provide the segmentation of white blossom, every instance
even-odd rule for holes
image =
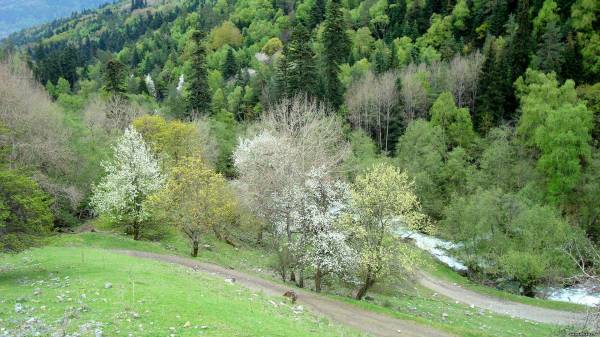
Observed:
[[[126,220],[139,223],[146,219],[148,215],[142,204],[147,196],[161,188],[164,180],[161,174],[158,162],[152,154],[139,133],[131,127],[125,130],[124,134],[113,148],[114,154],[113,161],[102,163],[107,174],[93,190],[93,195],[91,199],[91,204],[97,214],[107,214],[120,221]]]
[[[324,168],[311,169],[304,184],[295,188],[296,193],[292,199],[296,209],[291,213],[295,228],[300,234],[298,239],[294,244],[294,252],[301,263],[306,266],[310,266],[317,270],[323,275],[330,273],[340,273],[347,270],[355,258],[355,253],[347,243],[346,233],[338,226],[338,218],[346,207],[350,196],[348,185],[342,181],[329,177]]]
[[[185,79],[183,74],[181,74],[179,78],[179,81],[176,89],[178,93],[182,93],[182,92],[184,88],[185,83]]]
[[[256,60],[257,60],[262,63],[267,63],[270,61],[270,57],[265,53],[261,52],[257,52],[255,55]]]
[[[146,78],[145,76],[145,82],[148,92],[152,97],[156,98],[157,96],[157,94],[155,84],[150,74],[147,74]]]

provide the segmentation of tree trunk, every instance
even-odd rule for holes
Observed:
[[[138,222],[136,220],[133,225],[133,230],[134,240],[136,240],[136,241],[141,239],[140,226]]]
[[[290,282],[296,282],[296,278],[294,270],[292,269],[290,272]]]
[[[321,291],[321,284],[322,274],[320,269],[317,269],[315,275],[315,291],[318,293],[322,292]]]
[[[361,287],[358,290],[355,296],[355,299],[360,300],[365,296],[367,292],[371,287],[374,283],[375,282],[371,279],[370,275],[367,275],[367,277],[365,281]]]
[[[263,244],[263,227],[261,226],[257,234],[257,245],[262,246]]]
[[[193,257],[197,257],[199,248],[199,242],[196,240],[195,239],[192,243],[192,250],[191,254]]]
[[[304,278],[303,269],[300,269],[299,271],[299,275],[298,279],[296,283],[299,288],[304,288]]]

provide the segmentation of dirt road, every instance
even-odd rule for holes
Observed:
[[[442,295],[468,305],[473,305],[480,308],[489,310],[494,312],[532,321],[551,324],[570,325],[576,325],[585,321],[585,314],[543,308],[510,301],[490,296],[485,295],[466,289],[453,283],[437,279],[422,273],[419,277],[419,283],[423,286]]]
[[[236,282],[251,289],[275,296],[280,296],[289,290],[293,290],[298,296],[297,303],[302,304],[312,311],[327,317],[340,324],[351,327],[371,335],[381,337],[448,337],[453,335],[414,322],[397,319],[387,315],[379,314],[364,310],[352,305],[331,299],[309,292],[279,284],[234,270],[184,257],[172,256],[137,251],[119,250],[111,250],[114,252],[140,258],[144,258],[187,266],[196,270],[220,276],[226,278],[235,278]]]

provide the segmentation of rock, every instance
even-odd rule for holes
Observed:
[[[106,282],[104,286],[105,289],[109,289],[113,287],[112,283],[108,282]]]
[[[447,319],[448,318],[448,314],[447,313],[443,313],[442,316],[443,319]]]
[[[304,310],[303,306],[299,305],[298,306],[294,306],[293,309],[292,309],[295,314],[299,314],[303,313]]]
[[[41,294],[41,290],[40,288],[36,288],[34,291],[34,296],[39,296]]]
[[[470,307],[472,309],[476,308],[475,307],[474,304],[471,304]]]
[[[14,307],[14,308],[15,313],[20,313],[24,312],[24,309],[22,304],[20,303],[16,303]]]
[[[140,314],[136,312],[134,312],[133,311],[132,316],[134,319],[138,319],[140,318]]]
[[[236,279],[234,278],[227,278],[226,277],[225,282],[232,284],[236,282]]]
[[[402,332],[403,331],[399,329],[398,328],[397,333],[401,334]]]
[[[182,326],[185,328],[187,328],[191,327],[191,323],[190,321],[186,321],[184,325]]]

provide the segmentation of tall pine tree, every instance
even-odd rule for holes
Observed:
[[[326,18],[324,24],[324,30],[322,35],[324,48],[324,72],[326,93],[326,97],[336,109],[342,104],[343,98],[343,88],[338,76],[340,65],[346,61],[347,56],[350,52],[350,40],[346,32],[346,24],[344,20],[344,14],[341,8],[340,0],[331,0],[327,7]]]
[[[237,67],[237,63],[232,48],[229,48],[227,52],[225,61],[223,65],[222,72],[225,79],[228,79],[236,75],[238,69]]]
[[[191,55],[191,60],[192,70],[188,80],[188,116],[184,116],[190,118],[196,115],[204,115],[208,113],[210,109],[211,98],[207,78],[206,59],[206,51],[203,39],[204,39],[205,34],[199,31],[194,31],[192,34],[192,38],[194,45]]]
[[[299,22],[294,28],[288,48],[285,51],[285,57],[287,61],[288,69],[288,84],[287,88],[290,96],[301,94],[306,94],[314,97],[317,93],[317,72],[315,66],[315,54],[311,47],[311,37],[310,33],[303,23]]]
[[[105,81],[104,89],[109,92],[113,94],[120,94],[125,92],[125,73],[126,69],[124,64],[117,60],[112,59],[107,62],[104,71],[104,83]]]
[[[311,30],[315,28],[318,25],[325,19],[326,9],[326,4],[325,0],[314,0],[313,6],[311,8],[310,12],[309,27],[307,27]]]

